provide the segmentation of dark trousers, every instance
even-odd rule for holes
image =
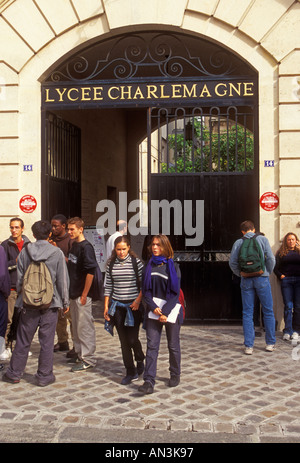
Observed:
[[[0,336],[4,338],[6,333],[8,316],[8,304],[6,299],[4,295],[0,292]]]
[[[146,360],[144,376],[144,380],[150,382],[154,387],[157,368],[157,362],[162,331],[164,324],[156,320],[147,318],[146,322],[147,344]],[[176,323],[166,323],[165,327],[168,345],[169,355],[169,366],[170,376],[180,376],[181,369],[180,364],[181,366],[180,333],[180,325],[177,321]]]
[[[141,322],[141,314],[140,310],[136,311],[132,311],[134,319],[134,327],[125,326],[124,324],[127,312],[126,308],[118,307],[117,306],[115,314],[112,318],[113,318],[118,334],[120,341],[123,360],[124,365],[126,369],[127,375],[135,375],[137,371],[135,366],[134,361],[139,362],[144,360],[145,356],[142,349],[141,343],[139,339],[139,330]],[[134,359],[132,358],[134,353]]]
[[[13,379],[20,380],[25,369],[27,361],[31,343],[38,328],[38,336],[40,344],[40,350],[38,362],[38,367],[36,377],[39,383],[43,385],[47,384],[55,379],[53,372],[53,349],[58,313],[57,309],[48,309],[44,311],[33,309],[21,310],[17,333],[16,345],[13,351],[9,366],[7,370],[7,376]]]

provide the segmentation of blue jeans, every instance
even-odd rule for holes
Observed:
[[[265,339],[267,345],[274,345],[276,341],[275,334],[275,319],[273,311],[273,302],[270,283],[268,277],[255,277],[245,278],[241,277],[241,290],[243,309],[243,319],[244,343],[246,347],[254,347],[255,332],[253,318],[255,299],[255,295],[257,295],[260,301],[262,309],[265,329]]]
[[[150,382],[154,387],[157,368],[157,362],[162,331],[164,324],[159,321],[147,318],[146,322],[147,344],[146,361],[144,375],[144,380]],[[174,323],[166,323],[165,327],[167,338],[169,354],[169,370],[171,376],[180,376],[181,369],[180,368],[181,361],[180,340],[180,329],[181,325],[178,322]]]
[[[300,333],[300,277],[286,277],[281,280],[281,288],[284,304],[284,320],[285,324],[284,333],[291,335],[295,332]]]

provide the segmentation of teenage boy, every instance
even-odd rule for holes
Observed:
[[[24,223],[22,219],[18,218],[12,218],[10,221],[10,228],[11,236],[6,240],[1,243],[5,251],[8,263],[8,267],[10,279],[11,290],[8,299],[8,313],[6,335],[5,333],[6,348],[0,357],[0,360],[9,360],[11,356],[11,350],[8,345],[7,338],[8,333],[9,333],[13,317],[15,305],[17,298],[16,284],[17,282],[17,260],[20,253],[24,246],[27,246],[30,241],[23,233],[24,231]]]
[[[70,281],[70,306],[73,330],[73,337],[74,347],[77,354],[76,363],[71,370],[72,372],[84,371],[95,366],[96,362],[95,352],[96,348],[96,337],[93,317],[92,312],[92,300],[89,293],[93,282],[95,270],[98,266],[96,259],[94,248],[85,238],[84,233],[84,223],[81,218],[77,217],[68,220],[68,231],[71,237],[74,241],[68,257],[68,266]]]
[[[276,341],[275,330],[275,319],[273,309],[273,301],[269,276],[273,271],[275,264],[275,258],[267,238],[261,234],[256,235],[254,223],[248,219],[240,224],[240,229],[244,239],[256,239],[262,251],[264,258],[265,269],[261,275],[246,277],[241,274],[241,270],[239,262],[239,255],[243,240],[242,238],[236,240],[232,248],[229,263],[230,268],[236,276],[241,276],[241,283],[240,283],[242,299],[243,315],[242,319],[243,323],[244,339],[245,348],[244,353],[252,356],[255,338],[255,333],[253,317],[256,295],[261,303],[264,323],[266,346],[266,351],[270,352],[274,351]]]
[[[38,336],[40,344],[40,350],[36,378],[38,386],[47,386],[55,381],[55,377],[53,373],[53,346],[58,313],[58,309],[62,307],[67,312],[69,305],[69,281],[67,268],[64,256],[62,251],[48,242],[51,231],[51,226],[49,222],[43,221],[38,221],[33,224],[32,229],[36,242],[30,244],[20,253],[17,264],[17,287],[18,296],[16,304],[20,311],[16,343],[10,362],[8,369],[2,379],[6,382],[15,384],[19,383],[25,369],[31,343],[37,330],[39,330]],[[27,269],[32,261],[39,262],[44,262],[50,273],[53,285],[53,296],[49,308],[43,309],[42,310],[28,306],[24,307],[22,289],[24,277]]]
[[[54,244],[61,249],[65,256],[66,261],[72,246],[73,242],[67,230],[67,219],[63,214],[59,214],[54,216],[51,220],[52,232],[50,242]],[[57,342],[54,346],[54,351],[69,351],[69,347],[67,325],[69,321],[71,334],[72,336],[72,323],[71,318],[70,311],[64,314],[60,310],[58,316],[58,321],[56,330],[57,338]],[[72,357],[72,349],[67,355],[67,357]]]
[[[5,348],[5,341],[4,339],[6,331],[7,323],[7,314],[8,310],[7,305],[7,299],[10,293],[10,280],[8,271],[8,267],[6,255],[4,250],[0,245],[0,353],[2,353]],[[0,363],[0,370],[3,370],[3,365]]]

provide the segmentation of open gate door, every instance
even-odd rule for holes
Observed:
[[[42,162],[42,218],[49,221],[55,214],[64,214],[67,218],[81,215],[81,152],[81,138],[80,129],[54,114],[48,112],[45,114]]]
[[[187,320],[218,321],[233,321],[242,319],[239,282],[234,279],[228,264],[231,248],[234,242],[239,236],[239,224],[248,218],[258,224],[258,196],[257,153],[254,132],[254,116],[252,108],[205,108],[183,108],[171,109],[155,108],[149,110],[148,123],[148,154],[149,190],[148,195],[150,228],[153,233],[153,206],[160,203],[158,222],[159,232],[169,234],[175,253],[175,258],[180,264],[182,276],[182,288],[185,293],[188,308]],[[170,230],[164,231],[164,224],[168,226],[170,221]],[[199,236],[204,233],[203,242],[199,243]]]

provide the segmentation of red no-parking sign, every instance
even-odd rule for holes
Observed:
[[[260,199],[260,206],[266,211],[272,211],[276,209],[278,207],[279,203],[279,199],[277,195],[275,193],[271,192],[267,192],[263,194]]]
[[[23,213],[31,213],[35,210],[37,206],[37,202],[35,198],[31,195],[25,195],[20,199],[19,203],[19,206]]]

